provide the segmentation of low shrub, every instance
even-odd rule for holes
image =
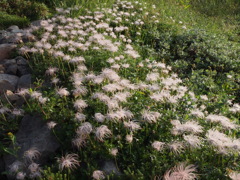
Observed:
[[[0,10],[2,11],[6,11],[7,13],[17,15],[21,17],[26,17],[30,19],[30,20],[34,20],[42,18],[48,15],[48,11],[49,11],[46,5],[45,4],[33,1],[23,0],[8,0],[10,1],[2,0],[4,1],[0,2]]]
[[[5,12],[0,11],[0,29],[5,29],[14,24],[15,25],[19,26],[21,28],[28,25],[29,24],[29,20],[28,19],[24,17],[20,17],[16,15],[11,15]]]

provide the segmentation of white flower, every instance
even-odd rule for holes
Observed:
[[[30,94],[33,99],[37,99],[42,96],[42,93],[41,93],[37,91],[32,91],[31,94]]]
[[[206,119],[206,120],[211,122],[214,123],[220,123],[224,128],[229,129],[235,129],[239,127],[239,126],[234,123],[230,121],[230,119],[224,116],[211,114],[207,116]]]
[[[108,128],[106,125],[101,125],[100,127],[96,128],[96,132],[94,133],[96,133],[96,137],[99,141],[103,141],[103,139],[109,137],[111,134],[112,136],[112,133]]]
[[[194,121],[188,121],[184,123],[181,124],[179,120],[173,120],[172,119],[171,124],[174,126],[172,130],[172,134],[175,135],[184,134],[182,133],[187,132],[195,134],[203,132],[203,127],[198,124],[198,122]]]
[[[204,116],[205,116],[203,112],[202,113],[199,109],[196,109],[192,110],[190,114],[199,118],[204,118]]]
[[[51,67],[46,70],[46,74],[51,76],[55,75],[55,74],[58,70],[59,69],[55,67]]]
[[[152,144],[152,146],[155,150],[160,151],[162,151],[164,147],[165,143],[163,142],[158,141],[154,141]]]
[[[118,149],[116,148],[112,148],[111,150],[110,148],[110,153],[112,156],[116,156],[118,152]]]
[[[183,143],[178,141],[174,141],[174,142],[168,144],[168,146],[170,150],[171,151],[176,154],[177,154],[181,153],[184,149],[184,147]]]
[[[99,170],[95,170],[93,173],[92,177],[94,178],[92,179],[98,180],[105,179],[104,172]]]
[[[62,97],[67,96],[71,95],[70,94],[68,90],[66,89],[68,88],[61,88],[57,89],[57,94]]]
[[[81,111],[88,106],[86,102],[83,100],[81,99],[77,99],[79,100],[76,100],[74,104],[74,108],[76,108],[76,110]]]
[[[197,179],[197,175],[193,172],[196,171],[196,167],[193,165],[188,165],[187,167],[186,163],[181,163],[168,170],[164,175],[163,180],[193,180]]]
[[[75,114],[75,117],[76,121],[81,122],[86,120],[86,115],[83,114],[78,112],[78,113]]]
[[[92,123],[86,122],[85,121],[82,125],[77,128],[76,132],[79,137],[82,136],[87,136],[88,135],[92,132],[93,128],[91,124]]]
[[[207,101],[208,99],[207,95],[202,95],[199,97],[203,100]]]
[[[157,121],[161,116],[162,115],[158,112],[144,110],[142,113],[142,119],[147,122],[150,123],[156,123]]]
[[[236,172],[231,172],[229,175],[229,176],[231,179],[232,180],[240,180],[240,173]]]
[[[94,117],[97,122],[102,122],[100,123],[104,122],[105,118],[105,116],[100,113],[95,113]]]
[[[146,81],[157,81],[159,78],[159,73],[149,73],[148,75],[147,73]]]
[[[126,134],[126,139],[127,143],[132,143],[133,139],[133,134],[128,134],[127,136]]]
[[[61,158],[57,158],[57,162],[59,163],[59,169],[62,170],[66,168],[67,169],[73,169],[78,168],[76,167],[80,165],[80,162],[78,160],[78,155],[76,154],[68,154],[66,155],[64,156],[66,157],[62,156]]]
[[[9,171],[11,174],[14,174],[20,171],[24,166],[25,165],[21,162],[17,160],[18,161],[14,161],[9,167],[10,168]]]
[[[134,131],[141,129],[141,126],[139,125],[140,124],[134,121],[127,121],[129,122],[124,121],[123,124],[124,122],[124,127],[128,128],[129,130]]]
[[[24,180],[26,176],[26,173],[22,172],[18,172],[16,176],[16,179],[19,180]]]
[[[52,129],[58,124],[56,122],[52,121],[48,122],[47,125],[48,129]]]
[[[34,160],[39,158],[41,154],[35,147],[33,148],[32,148],[24,152],[24,158],[28,161],[32,162]]]
[[[201,141],[198,136],[196,136],[191,134],[189,135],[183,135],[184,140],[187,141],[187,142],[190,146],[194,148],[198,148],[201,144]]]
[[[86,145],[86,142],[87,136],[78,136],[72,140],[72,144],[78,148],[80,149],[82,147]]]
[[[101,76],[102,74],[102,78],[103,77],[110,80],[111,81],[119,81],[120,79],[120,77],[114,70],[106,68],[102,71]]]

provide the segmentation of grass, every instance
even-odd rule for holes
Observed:
[[[192,1],[192,5],[185,1],[141,0],[142,4],[132,2],[133,8],[125,9],[126,3],[118,3],[113,6],[117,8],[112,12],[103,8],[112,8],[114,1],[53,1],[59,5],[65,7],[80,5],[80,10],[67,9],[71,12],[62,12],[62,16],[53,16],[49,22],[58,25],[52,30],[47,27],[43,27],[37,31],[39,42],[27,45],[21,48],[27,58],[31,59],[30,64],[33,68],[38,67],[33,74],[37,87],[26,92],[32,97],[26,101],[25,112],[31,114],[40,113],[46,122],[52,124],[51,129],[62,145],[54,158],[51,159],[51,165],[44,167],[41,179],[86,179],[95,178],[98,173],[110,179],[154,179],[167,178],[167,171],[178,173],[188,169],[192,176],[205,180],[230,179],[234,171],[238,175],[240,171],[239,160],[239,124],[240,110],[238,102],[239,76],[239,44],[236,31],[238,27],[237,20],[238,14],[230,14],[231,22],[227,22],[223,20],[227,15],[219,15],[201,14],[197,4],[202,1]],[[101,174],[101,162],[111,159],[122,174],[119,178],[112,175]],[[20,172],[26,172],[26,176],[30,178],[34,172],[25,163],[21,169],[9,171],[14,177]],[[4,124],[14,111],[9,105],[5,104],[9,109],[1,108],[1,114]],[[102,18],[103,25],[96,19],[92,19],[93,11],[103,11],[106,16]],[[110,34],[107,25],[111,27],[128,28],[124,30]],[[14,134],[5,132],[5,138],[14,143]],[[116,19],[120,10],[126,13],[122,20]],[[18,157],[20,161],[30,158],[31,163],[35,162],[34,157]],[[3,144],[0,153],[5,154],[8,150]],[[42,86],[43,82],[48,82],[49,86]],[[221,7],[218,6],[216,11],[220,12]],[[98,23],[98,29],[93,22]],[[39,153],[35,151],[37,158]],[[82,166],[75,170],[78,165]]]

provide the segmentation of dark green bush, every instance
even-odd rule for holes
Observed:
[[[34,20],[42,18],[48,15],[48,9],[46,5],[45,4],[33,1],[25,0],[4,0],[0,2],[0,10],[2,11],[6,11],[7,13],[17,15],[21,17],[26,17],[30,19],[30,20]]]
[[[179,67],[178,71],[181,73],[187,74],[191,72],[191,70],[206,69],[216,70],[219,73],[224,73],[232,71],[239,72],[240,58],[239,60],[240,49],[239,43],[235,43],[230,41],[225,37],[220,35],[213,35],[209,33],[199,30],[193,30],[195,31],[190,31],[183,34],[177,35],[162,34],[156,41],[156,50],[161,58],[163,58],[169,61],[174,62],[175,66]]]
[[[172,66],[174,72],[178,73],[181,78],[187,83],[191,90],[198,94],[198,92],[205,94],[222,92],[224,94],[233,95],[236,97],[236,101],[240,100],[239,97],[239,93],[240,83],[234,80],[231,83],[226,76],[231,75],[237,79],[236,77],[240,72],[239,65],[240,67],[240,44],[229,40],[227,36],[217,35],[201,30],[193,30],[182,33],[178,33],[170,28],[168,31],[158,30],[154,33],[150,31],[145,36],[150,38],[144,41],[145,45],[144,47],[151,46],[155,48],[155,53],[160,60],[164,59],[166,63]],[[228,84],[227,86],[223,86],[223,84]]]
[[[15,25],[19,26],[21,28],[29,24],[29,20],[28,19],[24,17],[20,17],[16,15],[10,15],[5,12],[0,11],[0,29],[5,29],[14,24]]]

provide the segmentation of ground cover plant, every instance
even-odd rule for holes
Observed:
[[[41,154],[34,148],[27,151],[25,155],[11,165],[7,173],[19,179],[125,179],[239,179],[240,174],[239,157],[240,147],[239,120],[240,106],[237,98],[239,85],[238,69],[239,65],[239,49],[233,46],[232,51],[224,51],[224,46],[219,42],[220,53],[206,51],[216,48],[214,43],[206,43],[210,38],[206,34],[188,32],[185,34],[168,36],[180,30],[160,22],[160,14],[155,12],[155,5],[140,2],[122,1],[116,1],[111,7],[105,6],[91,10],[76,6],[72,8],[57,8],[57,14],[50,18],[43,21],[41,27],[32,29],[39,38],[37,42],[19,47],[19,52],[30,59],[31,66],[40,67],[35,69],[34,77],[36,81],[36,87],[31,89],[22,89],[17,93],[26,99],[26,105],[23,110],[17,110],[7,105],[1,107],[1,115],[7,122],[10,112],[16,115],[40,113],[61,144],[57,157],[52,157],[52,164],[44,167],[35,163],[35,159],[41,158]],[[101,163],[108,160],[112,160],[119,171],[119,175],[107,174],[101,170]],[[9,132],[8,136],[14,144],[14,135]],[[234,62],[227,59],[232,55]],[[223,38],[223,42],[229,42]],[[205,47],[205,43],[210,46]],[[219,83],[225,79],[224,83]]]

